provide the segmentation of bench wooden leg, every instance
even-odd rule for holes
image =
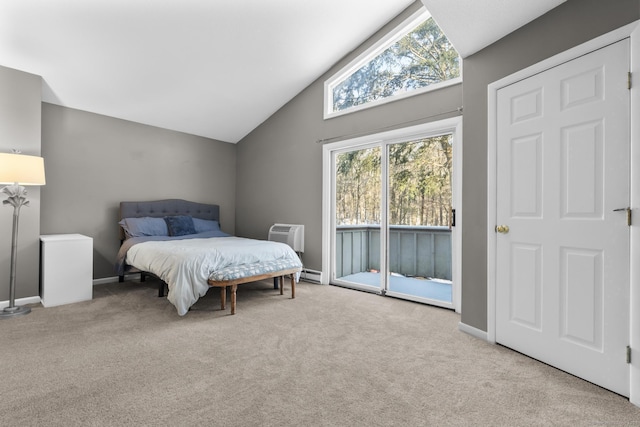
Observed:
[[[231,286],[231,315],[233,315],[235,314],[236,306],[236,297],[237,285],[235,284]]]
[[[218,281],[212,280],[208,280],[209,287],[221,287],[221,309],[225,311],[226,301],[226,288],[231,287],[231,315],[235,314],[236,308],[237,286],[240,284],[253,282],[261,280],[273,278],[274,280],[274,286],[280,280],[280,294],[283,296],[285,277],[290,274],[292,291],[291,298],[295,298],[295,273],[290,273],[296,269],[292,268],[271,273],[267,273],[260,275],[240,278],[232,280],[224,280]]]

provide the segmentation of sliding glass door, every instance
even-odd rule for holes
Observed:
[[[324,161],[329,161],[331,195],[330,250],[330,283],[352,288],[451,308],[455,306],[453,237],[453,155],[454,131],[416,133],[406,136],[391,135],[374,142],[341,144],[328,151]]]
[[[351,287],[364,290],[379,291],[383,283],[380,274],[380,231],[382,216],[381,209],[382,167],[381,146],[377,146],[336,152],[334,156],[335,184],[335,274],[336,282]]]
[[[387,205],[388,267],[385,292],[389,295],[446,306],[452,305],[452,258],[451,249],[452,193],[451,189],[452,161],[452,133],[387,145],[388,182]]]

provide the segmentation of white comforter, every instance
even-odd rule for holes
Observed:
[[[176,308],[179,315],[186,314],[190,306],[206,293],[209,288],[207,281],[213,272],[229,266],[287,259],[298,259],[297,254],[287,245],[282,243],[234,237],[215,237],[165,241],[149,241],[136,244],[129,248],[126,255],[126,263],[141,270],[151,272],[167,283],[169,288],[168,299]]]

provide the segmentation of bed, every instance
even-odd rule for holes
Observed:
[[[121,202],[119,223],[121,245],[114,265],[122,282],[127,274],[140,273],[142,282],[147,275],[160,279],[159,296],[164,296],[164,287],[168,288],[167,298],[175,307],[180,316],[185,315],[191,306],[213,286],[220,289],[222,311],[226,309],[226,294],[229,287],[231,298],[231,315],[236,313],[236,293],[238,285],[271,278],[280,278],[279,291],[283,295],[284,277],[289,276],[291,280],[291,298],[295,298],[295,287],[296,277],[303,267],[298,256],[291,247],[283,243],[235,237],[221,231],[219,223],[219,205],[197,203],[179,199],[140,202]]]

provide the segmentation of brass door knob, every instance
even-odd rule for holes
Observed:
[[[495,228],[496,232],[506,234],[509,232],[509,227],[506,225],[497,225]]]

